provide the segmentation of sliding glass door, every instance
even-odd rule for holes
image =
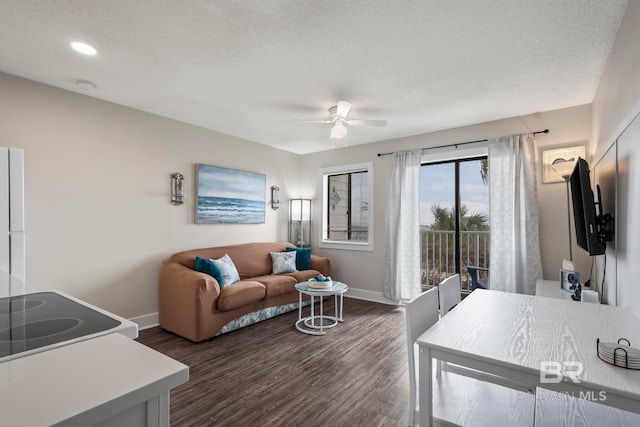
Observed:
[[[437,285],[445,278],[457,273],[461,274],[463,290],[471,290],[471,283],[466,266],[488,267],[490,234],[489,225],[489,201],[488,182],[489,176],[486,157],[473,158],[423,164],[421,170],[420,194],[421,204],[420,218],[422,289]]]

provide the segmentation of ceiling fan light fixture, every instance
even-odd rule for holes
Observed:
[[[337,121],[334,125],[331,130],[330,138],[333,139],[340,139],[346,136],[347,132],[347,129],[341,121]]]

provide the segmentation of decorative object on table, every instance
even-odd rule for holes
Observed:
[[[562,291],[570,293],[574,293],[574,289],[572,289],[572,286],[579,285],[579,273],[571,270],[560,269],[560,287]]]
[[[311,245],[311,200],[307,199],[291,199],[290,204],[289,241],[297,246],[301,248],[308,247]]]
[[[577,301],[582,301],[582,291],[580,283],[577,283],[570,286],[570,290],[574,291],[573,292],[573,295],[571,295],[572,300]]]
[[[599,338],[597,340],[597,356],[602,360],[612,365],[628,369],[640,370],[640,349],[634,348],[626,338],[619,338],[616,343],[606,342],[601,342]]]
[[[204,224],[209,223],[229,223],[256,224],[265,222],[265,200],[266,176],[262,174],[207,165],[197,164],[197,192],[196,223]]]
[[[315,289],[328,289],[333,286],[333,282],[330,276],[325,276],[320,274],[308,280],[309,284],[308,286],[310,290]]]
[[[585,145],[576,146],[547,150],[542,150],[542,169],[543,183],[553,183],[566,181],[565,174],[569,177],[578,158],[579,157],[585,158]],[[553,167],[553,165],[559,165],[566,162],[566,165]],[[567,173],[567,169],[571,168]],[[560,173],[558,170],[560,167]]]
[[[272,187],[271,185],[271,208],[276,211],[279,207],[280,203],[280,199],[279,192],[280,190],[278,186],[273,185]]]
[[[183,174],[175,172],[171,176],[171,203],[174,205],[182,205],[184,200],[184,196],[183,183],[184,178]]]

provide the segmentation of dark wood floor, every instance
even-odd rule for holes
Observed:
[[[321,336],[306,335],[295,329],[298,312],[294,311],[218,337],[206,342],[196,344],[156,327],[141,332],[138,341],[189,366],[191,380],[171,392],[171,426],[406,426],[408,417],[408,382],[404,309],[345,297],[344,322]]]

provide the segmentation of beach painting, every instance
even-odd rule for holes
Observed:
[[[224,223],[255,224],[265,222],[266,176],[261,174],[207,165],[197,164],[197,193],[196,222],[201,224]]]

